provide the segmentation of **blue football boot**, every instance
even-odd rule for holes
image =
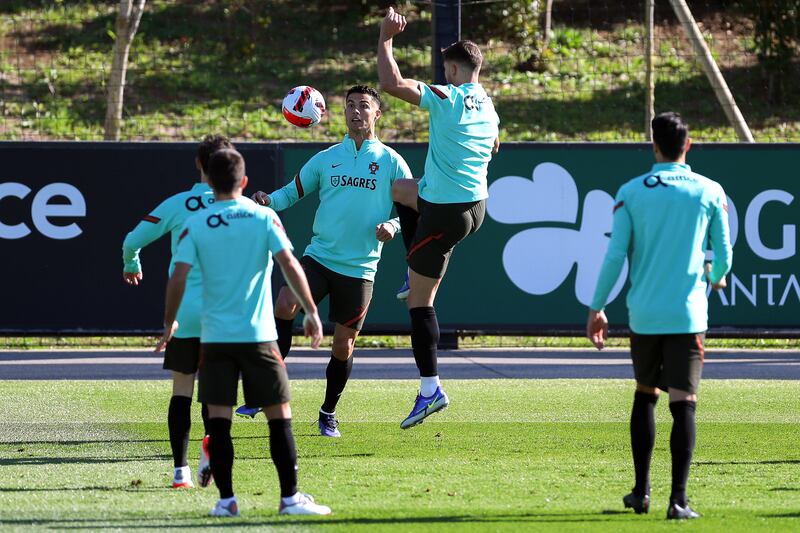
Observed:
[[[396,298],[402,301],[407,299],[410,291],[409,278],[408,271],[406,271],[404,282],[402,286],[398,290],[396,294]]]
[[[420,394],[417,395],[414,407],[406,419],[402,421],[400,425],[401,429],[407,429],[421,423],[426,417],[443,409],[449,405],[449,400],[447,396],[441,388],[439,386],[431,397],[424,397]]]
[[[243,405],[236,409],[235,414],[240,417],[245,417],[254,418],[258,413],[262,411],[262,407],[256,407],[252,408],[245,405]]]

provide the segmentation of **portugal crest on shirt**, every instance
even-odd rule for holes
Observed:
[[[337,187],[339,185],[341,178],[339,175],[334,175],[336,176],[331,176],[331,184],[333,187]]]
[[[370,174],[375,175],[376,173],[379,169],[379,166],[375,161],[371,162],[368,168],[369,168]]]

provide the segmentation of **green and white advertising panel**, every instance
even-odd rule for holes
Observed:
[[[436,302],[442,328],[506,331],[581,330],[611,232],[613,199],[618,188],[628,180],[649,170],[654,161],[649,144],[538,144],[504,144],[489,168],[490,195],[484,227],[457,247]],[[710,326],[715,329],[739,328],[795,329],[800,319],[800,265],[797,254],[797,227],[800,220],[800,200],[794,199],[800,188],[800,145],[694,145],[687,159],[693,170],[722,183],[729,198],[729,216],[734,247],[734,264],[727,289],[710,294]],[[377,278],[373,302],[367,319],[366,330],[405,328],[409,319],[404,305],[393,297],[405,269],[403,245],[399,237],[385,247]],[[299,255],[309,241],[317,198],[314,194],[281,214]],[[325,145],[283,145],[282,156],[283,175],[277,182],[290,180],[305,161]],[[612,324],[626,326],[627,267],[615,287],[607,311]],[[392,145],[406,158],[415,176],[421,176],[427,146],[421,143]],[[332,170],[331,179],[346,183]]]

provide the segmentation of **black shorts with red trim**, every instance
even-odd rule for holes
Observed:
[[[201,356],[198,383],[198,401],[207,404],[225,406],[233,406],[238,404],[238,383],[241,376],[245,404],[254,407],[267,407],[290,402],[290,391],[287,371],[277,345],[273,340],[268,342],[236,343],[201,343]]]
[[[345,276],[329,269],[307,255],[301,258],[300,262],[305,272],[313,299],[317,305],[327,296],[329,296],[329,321],[360,331],[363,326],[371,300],[373,291],[373,281]]]
[[[704,347],[705,333],[646,335],[638,334],[631,332],[631,352],[636,382],[642,385],[668,391],[670,388],[694,394],[698,392],[704,359]]]
[[[486,200],[464,203],[442,204],[432,203],[418,197],[418,208],[420,216],[416,232],[407,256],[408,265],[415,273],[432,278],[441,278],[445,272],[454,247],[467,236],[477,231],[483,223],[486,210]]]

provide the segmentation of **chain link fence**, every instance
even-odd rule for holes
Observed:
[[[149,0],[131,50],[123,115],[121,140],[195,140],[210,132],[222,132],[237,140],[336,141],[345,133],[342,105],[345,90],[354,83],[377,84],[375,55],[380,21],[387,2],[336,0],[322,3],[272,0]],[[494,98],[502,123],[502,141],[645,141],[645,0],[553,0],[550,32],[545,30],[546,1],[468,0],[461,3],[462,37],[476,41],[484,50],[483,82]],[[111,58],[118,1],[6,0],[0,4],[0,140],[102,140],[106,85]],[[688,2],[707,42],[757,142],[800,142],[800,105],[798,47],[799,0],[742,1],[704,0]],[[655,110],[678,110],[688,119],[695,141],[733,141],[737,140],[668,0],[655,1]],[[396,56],[404,76],[431,81],[432,1],[399,2],[398,10],[407,14],[410,26],[395,41]],[[281,117],[280,102],[289,88],[302,84],[312,84],[326,96],[330,114],[321,125],[307,130],[293,128]],[[385,141],[427,140],[427,114],[388,96],[378,132]],[[757,6],[789,13],[776,27]]]

